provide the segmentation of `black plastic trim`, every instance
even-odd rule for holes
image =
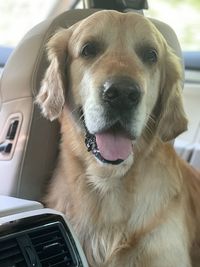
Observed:
[[[184,51],[183,54],[184,62],[186,71],[187,70],[195,70],[199,71],[200,69],[200,51]]]
[[[12,47],[0,46],[0,66],[1,68],[4,67],[7,61],[13,50],[13,49]]]
[[[2,225],[1,224],[0,231],[0,243],[9,239],[13,238],[18,239],[22,236],[30,234],[38,229],[40,229],[44,227],[50,227],[54,225],[58,225],[62,233],[64,238],[67,242],[70,253],[74,263],[74,264],[70,266],[83,267],[83,263],[82,262],[73,237],[71,233],[71,232],[62,216],[53,214],[41,214],[43,215],[38,215],[9,222]]]

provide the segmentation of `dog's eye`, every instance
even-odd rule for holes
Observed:
[[[145,51],[144,50],[143,57],[143,61],[149,63],[156,63],[158,59],[158,54],[156,50],[154,49],[149,49]]]
[[[81,56],[87,58],[91,57],[95,57],[98,53],[99,52],[99,48],[97,44],[95,43],[89,42],[87,43],[82,47],[81,52]]]

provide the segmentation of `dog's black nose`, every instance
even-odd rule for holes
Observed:
[[[103,101],[108,103],[111,107],[121,109],[127,109],[134,108],[139,102],[141,98],[141,90],[138,84],[131,79],[124,77],[126,78],[111,79],[105,82],[103,86],[103,93],[102,97]]]

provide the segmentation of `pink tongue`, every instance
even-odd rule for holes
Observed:
[[[107,132],[104,133],[96,134],[96,140],[99,151],[102,157],[107,160],[111,161],[115,161],[119,159],[124,160],[128,158],[132,151],[132,143],[130,139],[122,134],[115,134]]]

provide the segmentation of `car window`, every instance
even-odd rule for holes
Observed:
[[[165,1],[167,0],[149,0],[148,2],[149,6],[149,10],[144,12],[146,15],[160,20],[170,25],[175,31],[177,35],[181,45],[183,51],[200,51],[200,0],[171,0]]]
[[[13,47],[17,45],[17,44],[28,30],[46,18],[51,11],[55,4],[56,0],[34,0],[36,1],[28,0],[8,0],[4,1],[0,1],[0,41],[0,46],[8,46]]]
[[[145,15],[156,18],[169,24],[175,31],[180,41],[183,50],[200,50],[200,10],[200,0],[167,0],[169,1],[161,0],[148,0],[149,10],[145,11]],[[35,25],[46,18],[53,8],[57,0],[38,0],[34,1],[30,0],[8,0],[6,1],[0,1],[0,33],[1,31],[0,40],[0,45],[7,46],[16,46],[16,45],[27,31]],[[78,8],[83,8],[82,1],[79,1]]]
[[[55,13],[55,7],[59,7],[59,13],[70,7],[83,8],[83,1],[79,0],[34,0],[36,1],[28,0],[7,0],[5,1],[0,1],[0,69],[0,75],[4,65],[8,58],[12,49],[9,49],[15,47],[25,34],[29,30],[34,26],[49,16],[49,14]],[[167,0],[169,1],[161,0],[148,0],[149,9],[145,11],[145,15],[151,17],[158,19],[167,23],[174,29],[177,35],[184,53],[186,68],[193,69],[199,68],[200,50],[200,5],[200,0]]]

